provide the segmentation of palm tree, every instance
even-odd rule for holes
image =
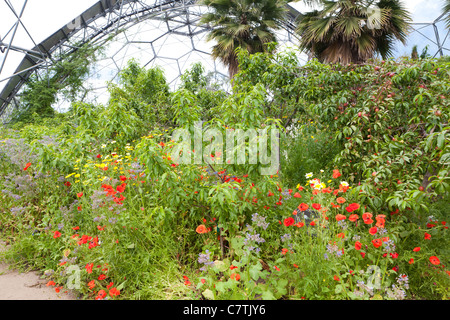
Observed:
[[[450,30],[450,0],[446,0],[444,5],[443,12],[444,14],[448,14],[447,19],[446,17],[447,23],[447,28],[449,28]]]
[[[299,16],[297,32],[300,37],[300,48],[307,51],[322,62],[347,64],[354,63],[363,63],[379,53],[383,59],[392,55],[395,41],[398,40],[405,44],[411,20],[410,14],[399,0],[340,0],[334,1],[320,0],[321,10],[315,10]]]
[[[236,49],[241,48],[252,54],[258,52],[263,52],[267,51],[267,44],[271,42],[276,42],[274,30],[279,29],[280,25],[283,21],[285,12],[285,2],[278,0],[200,0],[200,3],[208,7],[210,11],[202,16],[200,23],[209,25],[212,29],[208,35],[207,40],[214,40],[218,43],[212,47],[212,56],[216,59],[218,58],[222,63],[228,67],[230,79],[238,72],[238,65]]]

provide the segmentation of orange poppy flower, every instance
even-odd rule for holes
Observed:
[[[339,197],[335,200],[340,204],[342,204],[346,202],[346,199],[342,198],[344,197]]]
[[[331,176],[335,179],[341,176],[341,174],[338,169],[334,169],[336,170],[333,170],[333,175]]]
[[[196,232],[200,234],[205,233],[207,233],[207,228],[202,224],[203,225],[199,225],[196,229]]]

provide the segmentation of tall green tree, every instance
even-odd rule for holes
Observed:
[[[320,9],[303,14],[299,18],[297,32],[301,37],[300,48],[307,51],[314,57],[325,63],[339,63],[343,64],[358,63],[363,63],[378,54],[384,59],[392,55],[395,43],[399,41],[405,44],[411,20],[410,14],[400,0],[340,0],[334,1],[323,0],[315,2],[320,3]]]
[[[238,71],[238,65],[237,56],[235,50],[239,47],[246,50],[250,53],[263,52],[267,52],[267,44],[276,41],[274,30],[278,29],[283,20],[286,11],[285,6],[286,2],[278,0],[201,0],[200,3],[208,7],[209,11],[202,16],[201,21],[202,24],[208,24],[212,29],[208,36],[207,40],[214,40],[218,43],[212,47],[212,55],[215,59],[219,59],[222,63],[228,67],[229,75],[231,79]]]

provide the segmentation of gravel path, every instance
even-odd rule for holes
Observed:
[[[0,300],[75,300],[76,298],[68,292],[64,294],[65,288],[58,293],[56,293],[54,287],[47,287],[46,284],[48,280],[40,278],[40,275],[36,272],[19,273],[17,270],[10,270],[8,265],[0,260]],[[0,243],[0,252],[6,250],[4,244]]]

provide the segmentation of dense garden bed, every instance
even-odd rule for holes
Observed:
[[[198,64],[184,76],[181,88],[171,93],[160,69],[145,70],[132,61],[122,73],[120,85],[110,85],[111,100],[105,106],[74,102],[69,112],[41,119],[37,113],[0,132],[0,234],[12,247],[5,258],[42,271],[56,289],[73,288],[84,298],[112,299],[448,299],[450,282],[448,222],[449,214],[449,117],[450,63],[430,59],[373,61],[363,65],[325,65],[313,60],[302,67],[292,51],[275,54],[239,55],[240,71],[235,78],[232,95],[210,82]],[[180,145],[171,134],[177,129],[185,129],[193,138],[198,121],[224,135],[227,129],[253,130],[262,128],[278,130],[280,138],[279,171],[263,176],[264,163],[235,164],[217,160],[224,156],[215,149],[204,158],[212,161],[186,164],[173,161],[172,150]],[[201,147],[206,151],[212,143],[205,138]]]

